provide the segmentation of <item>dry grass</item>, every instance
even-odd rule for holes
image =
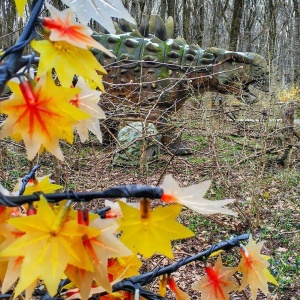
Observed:
[[[180,113],[175,116],[174,121],[183,130],[183,138],[194,151],[193,156],[183,157],[172,157],[163,153],[156,162],[139,168],[126,168],[114,167],[110,164],[116,149],[108,148],[104,149],[92,136],[89,142],[82,144],[77,140],[73,146],[62,143],[65,161],[61,163],[57,162],[48,154],[42,154],[34,163],[40,164],[39,176],[52,173],[52,177],[61,183],[65,189],[72,189],[76,191],[94,191],[104,189],[114,185],[135,183],[157,185],[165,173],[171,173],[184,187],[210,178],[213,182],[212,188],[206,196],[211,199],[233,198],[237,199],[234,209],[239,212],[239,218],[226,217],[219,215],[209,217],[197,215],[186,209],[180,217],[181,222],[190,227],[196,234],[195,238],[185,241],[176,242],[175,259],[180,259],[188,255],[192,255],[220,241],[245,232],[252,232],[255,237],[265,241],[264,253],[272,256],[270,269],[279,282],[279,287],[270,287],[271,294],[267,298],[262,296],[258,299],[300,299],[299,277],[300,273],[300,245],[299,241],[300,223],[300,142],[299,138],[300,126],[295,126],[294,133],[286,130],[285,123],[281,122],[283,107],[274,103],[273,99],[263,101],[253,106],[232,104],[230,100],[222,106],[211,107],[211,94],[199,99],[191,99]],[[7,189],[12,189],[18,178],[24,176],[29,167],[22,144],[17,144],[9,140],[1,141],[0,170],[0,181]],[[198,264],[190,264],[174,275],[180,282],[180,286],[190,294],[193,299],[199,299],[199,294],[190,289],[190,284],[201,277],[203,267],[197,268]],[[155,256],[146,266],[151,269],[158,265],[171,263],[167,259]],[[232,251],[223,256],[228,265],[236,263],[237,258],[236,253]],[[90,203],[89,208],[98,208],[104,204],[98,200]],[[242,294],[234,294],[231,299],[244,299]],[[295,115],[299,118],[300,114],[296,107]],[[157,282],[150,287],[157,288]],[[168,299],[175,299],[169,293]],[[267,116],[263,115],[263,110],[267,111]]]

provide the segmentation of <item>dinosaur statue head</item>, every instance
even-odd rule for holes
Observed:
[[[215,54],[216,59],[213,69],[214,77],[217,82],[217,90],[222,93],[232,93],[240,100],[249,104],[257,102],[259,99],[254,93],[250,92],[249,86],[265,92],[269,92],[269,75],[267,62],[265,58],[258,54],[247,52],[237,52],[227,51],[223,49],[215,48],[210,48],[205,51]]]

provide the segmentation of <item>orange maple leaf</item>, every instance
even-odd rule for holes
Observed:
[[[0,257],[8,258],[23,257],[19,280],[14,293],[18,296],[24,290],[30,287],[39,279],[44,281],[50,295],[55,295],[60,280],[65,277],[64,271],[69,263],[89,271],[93,271],[93,266],[88,257],[82,244],[82,236],[92,237],[99,235],[99,230],[78,224],[75,220],[67,221],[66,217],[68,212],[67,206],[63,206],[56,214],[49,205],[46,200],[42,195],[38,205],[37,214],[25,217],[12,218],[8,222],[16,228],[25,233],[0,252]],[[87,257],[83,260],[80,258]]]
[[[267,282],[272,282],[273,284],[277,284],[275,278],[271,275],[267,269],[269,265],[267,261],[268,257],[264,255],[260,254],[264,242],[255,243],[251,235],[250,235],[248,244],[244,247],[241,247],[240,249],[242,256],[241,260],[238,266],[238,270],[243,274],[243,278],[240,290],[244,289],[249,285],[254,300],[257,296],[257,290],[260,289],[264,294],[268,294],[268,286]]]
[[[190,299],[190,298],[187,293],[183,292],[177,285],[173,277],[170,276],[167,281],[168,285],[172,291],[173,291],[175,295],[177,300],[186,300]]]
[[[60,11],[48,3],[46,1],[46,5],[51,14],[52,19],[45,17],[42,24],[45,27],[50,30],[50,34],[49,39],[52,41],[65,41],[75,46],[80,48],[87,49],[92,47],[100,50],[113,58],[114,55],[108,50],[94,39],[90,36],[93,32],[88,26],[76,22],[74,13],[72,9],[70,8]]]
[[[237,268],[228,267],[224,267],[222,264],[221,256],[219,256],[214,267],[209,266],[205,268],[206,274],[205,276],[201,278],[198,282],[193,283],[192,288],[196,290],[201,291],[201,299],[207,299],[224,300],[229,299],[229,293],[234,290],[237,290],[239,287],[231,278],[233,274],[237,271]]]
[[[69,103],[69,101],[81,90],[74,88],[66,88],[56,86],[50,73],[48,76],[42,78],[36,83],[23,82],[19,85],[13,82],[9,85],[14,93],[9,100],[0,102],[0,112],[8,115],[0,132],[0,138],[11,136],[14,137],[21,137],[24,141],[26,147],[29,160],[32,160],[41,147],[44,147],[58,158],[63,160],[63,156],[59,146],[59,139],[62,138],[72,142],[73,138],[73,125],[79,121],[90,117],[89,115]]]
[[[112,219],[107,220],[98,218],[91,222],[89,228],[96,228],[100,233],[96,236],[87,237],[87,236],[83,237],[83,244],[93,264],[93,270],[82,270],[79,266],[75,267],[69,265],[66,271],[67,276],[76,284],[80,291],[81,297],[85,299],[88,298],[91,288],[93,280],[94,280],[107,291],[112,291],[109,280],[107,266],[109,257],[129,256],[132,253],[114,234],[118,226],[116,222]]]

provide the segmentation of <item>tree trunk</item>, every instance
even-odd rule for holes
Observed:
[[[242,22],[244,7],[244,0],[234,0],[233,5],[233,14],[232,18],[231,23],[229,38],[229,44],[228,49],[233,51],[237,51],[239,38],[240,34],[241,22]]]
[[[276,36],[277,32],[276,15],[276,5],[274,2],[274,0],[268,0],[268,25],[269,32],[268,43],[268,51],[269,59],[272,64],[273,61],[275,52]]]
[[[294,11],[295,17],[295,21],[294,40],[293,51],[294,49],[294,83],[299,89],[300,85],[300,4],[299,0],[293,0]]]
[[[204,26],[204,19],[205,17],[204,12],[205,0],[195,0],[194,15],[194,23],[195,32],[192,41],[193,42],[200,45],[201,46],[203,42]]]
[[[164,21],[166,19],[167,5],[167,0],[161,0],[160,11],[160,15]]]
[[[190,0],[183,0],[183,36],[185,40],[189,43],[191,42],[191,5]]]

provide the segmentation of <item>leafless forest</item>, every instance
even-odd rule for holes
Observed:
[[[168,16],[172,16],[175,21],[175,36],[184,37],[187,42],[199,44],[203,49],[214,46],[231,50],[256,52],[268,58],[277,85],[295,84],[299,86],[300,78],[299,70],[300,64],[300,0],[172,0],[148,1],[142,0],[123,0],[124,5],[131,13],[138,23],[143,14],[159,14],[165,21]],[[1,17],[0,22],[0,48],[5,49],[16,41],[29,15],[20,20],[17,16],[15,7],[10,0],[3,0],[0,4]],[[55,4],[59,4],[59,0],[54,0]]]
[[[271,286],[269,296],[259,295],[258,300],[267,299],[300,300],[300,263],[299,250],[300,212],[299,208],[300,194],[300,96],[300,0],[121,0],[139,24],[143,15],[159,14],[165,21],[171,15],[175,22],[174,36],[183,37],[189,44],[198,44],[202,48],[217,47],[235,51],[258,53],[268,59],[270,74],[270,93],[259,94],[259,101],[253,105],[239,102],[233,96],[225,96],[221,102],[213,101],[218,98],[210,93],[190,98],[179,112],[171,119],[171,123],[181,130],[184,141],[194,151],[192,156],[179,157],[163,151],[154,164],[143,164],[142,156],[137,167],[121,167],[112,165],[112,159],[120,148],[105,147],[92,136],[90,141],[81,143],[76,135],[74,146],[62,142],[65,161],[59,162],[46,152],[38,156],[34,162],[42,166],[39,175],[51,174],[55,182],[75,191],[95,191],[116,185],[133,183],[159,185],[166,173],[172,173],[182,187],[209,179],[213,182],[207,197],[214,200],[229,198],[237,199],[235,206],[239,216],[235,219],[218,215],[200,217],[189,210],[184,211],[180,221],[196,233],[196,238],[177,244],[176,260],[199,252],[211,245],[233,235],[251,231],[258,239],[266,241],[263,252],[271,256],[270,269],[279,283],[279,287]],[[26,158],[24,145],[7,139],[0,141],[0,181],[8,190],[12,190],[18,178],[25,175],[31,165]],[[29,18],[28,10],[20,20],[12,0],[0,0],[0,49],[5,50],[16,42]],[[199,294],[190,288],[194,278],[200,278],[200,271],[191,264],[176,274],[180,288],[188,292],[192,299],[199,299]],[[156,255],[146,266],[150,269],[167,262]],[[241,293],[234,293],[230,300],[251,299]],[[90,27],[97,31],[102,30],[97,23],[91,22]],[[97,208],[104,204],[96,201],[88,208]],[[55,6],[62,8],[61,0],[51,0]],[[228,261],[234,264],[236,259],[233,255]],[[149,286],[152,290],[158,286],[156,282]],[[133,120],[121,120],[127,125]],[[173,295],[166,299],[175,299]]]

